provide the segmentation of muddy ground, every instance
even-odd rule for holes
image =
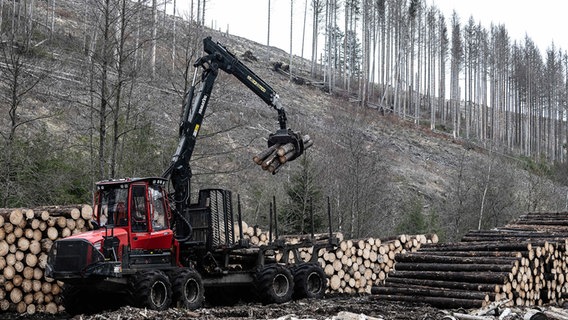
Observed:
[[[319,300],[302,299],[279,305],[264,305],[256,303],[242,304],[231,306],[204,308],[193,311],[178,309],[169,309],[161,312],[141,309],[125,306],[113,311],[107,311],[94,315],[78,315],[73,317],[63,314],[55,316],[38,314],[30,316],[11,314],[0,314],[0,319],[60,320],[68,319],[85,320],[146,320],[203,319],[214,320],[221,319],[225,320],[234,319],[338,319],[352,320],[346,317],[346,312],[367,317],[354,317],[357,319],[366,319],[370,317],[393,320],[431,320],[440,319],[446,314],[441,310],[425,305],[383,301],[376,300],[372,296],[366,295],[364,296],[334,296]]]

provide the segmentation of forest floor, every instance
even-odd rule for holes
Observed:
[[[1,319],[60,320],[68,319],[81,320],[115,320],[202,319],[216,320],[221,319],[227,320],[232,319],[315,319],[319,320],[328,319],[346,320],[357,319],[414,320],[429,320],[440,319],[448,313],[419,303],[414,304],[376,300],[372,295],[352,296],[343,295],[330,297],[320,300],[303,299],[281,304],[264,305],[256,303],[249,303],[230,306],[203,308],[193,311],[172,308],[164,311],[147,310],[124,306],[116,310],[106,311],[92,315],[79,315],[72,317],[65,314],[55,315],[38,314],[30,316],[4,314],[0,315]]]

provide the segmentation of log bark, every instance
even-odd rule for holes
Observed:
[[[475,291],[492,292],[496,292],[501,291],[502,285],[498,284],[476,283],[472,283],[452,281],[439,280],[425,279],[411,279],[390,277],[385,280],[385,285],[394,286],[420,286],[437,288],[441,288],[463,290]]]
[[[510,262],[506,264],[458,264],[436,263],[422,263],[402,262],[398,262],[394,268],[398,271],[451,271],[460,272],[458,271],[471,272],[477,271],[484,272],[488,271],[501,272],[506,273],[511,271],[512,267],[512,263]]]
[[[494,299],[495,292],[491,294],[483,292],[476,291],[456,290],[458,289],[447,290],[436,288],[432,288],[416,286],[409,286],[407,287],[373,287],[371,292],[374,294],[393,295],[407,295],[416,296],[439,297],[452,298],[476,300],[484,300]]]
[[[433,254],[422,254],[414,252],[410,253],[399,254],[394,258],[398,263],[402,262],[423,263],[435,263],[458,264],[510,264],[518,260],[518,257],[500,257],[486,256],[482,257],[476,256],[463,256],[443,255],[443,253],[439,255]]]
[[[476,242],[474,243],[462,242],[460,243],[450,243],[426,244],[421,247],[421,251],[442,251],[440,252],[449,251],[516,251],[526,251],[532,249],[532,244],[528,242],[515,243],[515,242],[508,243],[508,242],[503,243],[487,242]]]
[[[396,271],[388,275],[391,277],[412,279],[430,279],[437,280],[460,281],[472,283],[504,284],[509,274],[508,272],[467,272],[445,271]]]

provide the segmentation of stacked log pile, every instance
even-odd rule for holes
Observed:
[[[62,283],[45,277],[44,273],[47,262],[47,255],[54,240],[87,230],[87,223],[92,217],[92,207],[86,206],[46,207],[31,209],[0,209],[0,271],[0,312],[8,311],[22,313],[33,314],[37,312],[56,313],[62,310],[57,299],[62,287]]]
[[[501,228],[490,230],[471,231],[464,236],[461,242],[425,245],[416,253],[399,254],[395,258],[396,262],[395,271],[389,274],[384,286],[374,286],[372,292],[377,294],[377,299],[384,299],[400,301],[413,301],[419,296],[420,300],[436,306],[450,308],[454,307],[475,308],[484,306],[494,301],[509,300],[508,305],[527,306],[540,305],[562,301],[564,290],[568,291],[566,280],[568,254],[566,250],[568,242],[568,213],[530,213],[522,216],[515,221]]]
[[[436,235],[402,235],[394,237],[381,239],[375,238],[370,238],[358,240],[342,240],[336,250],[332,251],[321,249],[318,255],[318,260],[324,271],[329,278],[329,282],[328,286],[329,292],[338,293],[371,293],[372,287],[384,283],[388,273],[394,268],[396,255],[401,253],[414,252],[427,243],[435,243],[439,240]]]
[[[403,235],[387,238],[370,238],[355,240],[344,240],[342,235],[337,233],[332,235],[338,239],[340,245],[335,249],[320,249],[317,253],[317,259],[329,279],[328,288],[329,292],[338,293],[370,293],[373,286],[381,284],[385,281],[387,274],[393,269],[395,261],[395,254],[415,251],[425,244],[438,242],[438,238],[435,234],[429,235]],[[252,245],[267,245],[271,238],[269,232],[262,231],[258,226],[251,227],[242,222],[243,237],[248,239]],[[285,235],[278,238],[289,244],[296,244],[310,236],[295,236]],[[311,261],[313,253],[313,248],[300,248],[300,258],[304,261]],[[315,241],[324,242],[328,240],[329,234],[315,234]],[[281,261],[282,253],[276,253],[276,260]],[[294,262],[294,258],[292,254],[288,257],[290,262]],[[239,234],[238,223],[235,227],[235,234]]]
[[[242,228],[243,238],[248,239],[251,245],[255,246],[266,245],[268,244],[271,238],[270,232],[264,231],[259,227],[255,225],[256,226],[249,226],[246,222],[242,221]],[[234,231],[236,240],[239,240],[240,229],[238,223],[234,227]]]

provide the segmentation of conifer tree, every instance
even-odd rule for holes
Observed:
[[[317,232],[322,226],[321,210],[323,202],[321,187],[319,186],[317,176],[317,171],[313,164],[309,154],[305,154],[298,160],[299,166],[299,170],[290,177],[290,184],[286,186],[286,193],[289,199],[289,203],[283,208],[284,212],[284,227],[288,233],[308,234],[313,230]]]

